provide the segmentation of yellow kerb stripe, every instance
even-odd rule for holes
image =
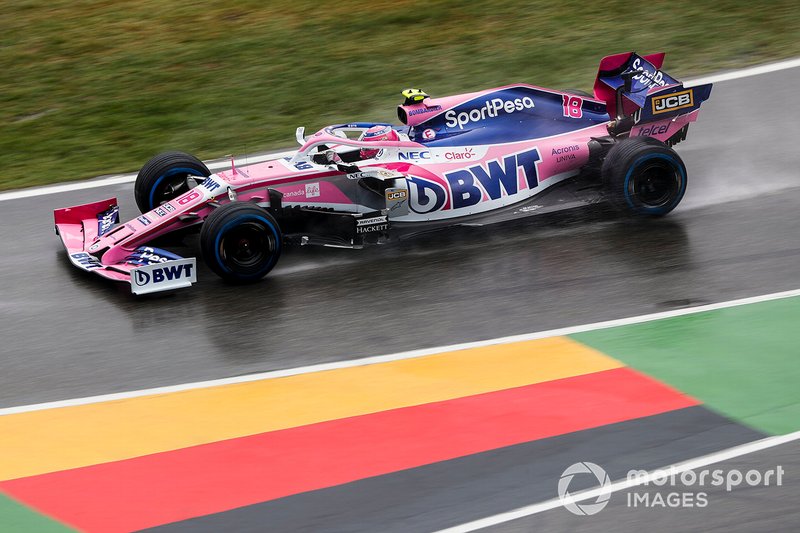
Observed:
[[[537,340],[475,348],[397,361],[271,379],[84,405],[0,416],[0,481],[119,460],[233,438],[410,406],[451,399],[622,367],[620,362],[564,336]]]

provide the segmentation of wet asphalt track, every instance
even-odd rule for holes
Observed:
[[[593,322],[798,288],[800,284],[800,111],[793,105],[800,68],[717,84],[687,140],[676,147],[689,168],[690,184],[683,206],[664,220],[630,223],[583,209],[499,229],[471,229],[363,251],[300,249],[289,252],[266,281],[250,287],[229,287],[203,267],[196,287],[163,296],[134,299],[125,285],[115,285],[71,268],[52,228],[52,209],[116,195],[120,199],[123,219],[136,213],[130,184],[0,203],[0,352],[0,407],[152,387],[477,340]]]

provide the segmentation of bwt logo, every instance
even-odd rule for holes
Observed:
[[[210,178],[208,178],[203,181],[202,186],[211,192],[219,188],[220,187],[220,183],[219,183],[214,180]]]
[[[447,187],[439,182],[414,176],[407,179],[411,187],[411,209],[418,214],[425,214],[445,208],[449,196],[453,210],[473,206],[482,201],[497,200],[504,196],[513,196],[520,192],[520,183],[518,171],[521,167],[524,175],[524,184],[529,190],[538,187],[538,174],[537,165],[541,159],[538,149],[534,149],[506,156],[502,159],[490,161],[485,165],[480,164],[446,173]]]
[[[664,96],[656,97],[652,98],[652,110],[653,114],[657,114],[679,109],[690,107],[694,105],[693,98],[693,92],[691,89],[685,91],[679,92]]]
[[[180,264],[153,269],[150,273],[142,270],[134,270],[134,282],[139,286],[144,286],[153,283],[153,284],[167,281],[178,280],[191,277],[191,270],[193,265],[189,264]]]
[[[503,195],[511,196],[519,193],[518,169],[522,167],[528,189],[533,189],[538,185],[537,164],[541,159],[538,149],[534,149],[504,157],[501,164],[500,160],[488,162],[486,167],[480,164],[444,174],[451,188],[454,208],[468,207],[479,203],[483,197],[482,191],[492,200],[500,199]]]

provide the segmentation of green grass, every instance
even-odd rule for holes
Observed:
[[[0,4],[0,188],[7,189],[138,169],[151,155],[166,149],[181,149],[205,158],[291,146],[297,125],[313,131],[326,124],[356,120],[393,120],[400,89],[420,86],[433,95],[447,95],[516,81],[555,87],[590,88],[601,56],[622,51],[668,51],[665,69],[678,78],[800,55],[800,11],[792,1],[761,2],[674,0],[667,2],[603,1],[522,2],[405,1],[213,0],[171,2],[164,0],[17,0]]]

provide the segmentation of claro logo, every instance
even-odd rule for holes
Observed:
[[[513,100],[507,100],[500,98],[496,98],[486,101],[483,106],[464,111],[458,112],[454,110],[450,110],[445,113],[446,125],[451,128],[458,126],[459,129],[464,129],[465,126],[471,123],[481,121],[487,118],[494,118],[504,113],[509,114],[521,111],[534,108],[535,104],[531,98],[526,96],[522,98],[516,98]]]
[[[141,270],[134,270],[134,283],[141,287],[153,283],[160,283],[166,281],[170,281],[191,278],[193,264],[177,264],[154,269],[149,272]]]
[[[663,96],[654,97],[652,100],[652,113],[655,114],[663,113],[684,108],[692,107],[694,105],[693,96],[693,91],[690,89],[684,91],[678,92]]]

